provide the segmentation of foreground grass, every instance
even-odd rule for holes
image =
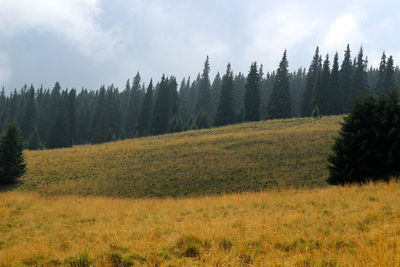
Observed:
[[[65,265],[78,266],[78,262],[96,264],[100,266],[160,265],[185,266],[209,265],[220,266],[256,265],[305,266],[315,265],[322,266],[400,266],[400,183],[392,182],[348,187],[330,187],[311,189],[272,191],[260,193],[246,193],[200,198],[158,200],[154,199],[143,200],[72,196],[42,196],[36,193],[6,192],[0,194],[0,266],[42,265],[49,266]]]
[[[339,128],[340,116],[331,116],[316,120],[305,118],[256,122],[218,128],[152,137],[134,139],[98,145],[77,146],[72,148],[40,151],[26,151],[28,171],[22,179],[24,183],[17,189],[27,191],[37,191],[44,194],[71,194],[128,197],[175,197],[198,196],[248,191],[258,191],[270,188],[303,187],[325,186],[327,158],[334,138]]]

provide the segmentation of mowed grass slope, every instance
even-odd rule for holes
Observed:
[[[37,191],[44,194],[69,194],[129,197],[183,197],[249,191],[258,191],[270,188],[305,187],[324,186],[327,175],[327,157],[331,150],[331,146],[339,128],[340,116],[329,116],[317,120],[308,118],[277,120],[241,124],[232,126],[121,141],[97,145],[76,146],[71,148],[40,151],[26,151],[26,158],[28,165],[28,171],[22,179],[23,183],[18,189],[23,190]]]
[[[272,190],[259,193],[249,193],[182,199],[148,199],[144,200],[97,197],[67,196],[45,196],[34,193],[8,192],[0,193],[0,266],[90,266],[160,266],[370,266],[400,266],[400,183],[390,182],[360,186],[305,189]]]

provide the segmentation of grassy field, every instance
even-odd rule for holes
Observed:
[[[122,199],[102,197],[64,196],[44,196],[37,193],[21,192],[0,192],[0,266],[65,266],[87,266],[92,263],[101,266],[243,266],[249,265],[266,266],[400,266],[400,183],[393,182],[346,187],[331,187],[308,189],[271,190],[260,193],[246,193],[183,199]]]
[[[43,194],[72,194],[100,196],[134,197],[138,198],[153,197],[179,197],[211,195],[225,193],[258,191],[272,188],[305,187],[325,186],[327,158],[342,117],[332,116],[316,120],[308,118],[266,121],[218,128],[152,137],[133,139],[98,145],[76,146],[72,148],[40,151],[26,151],[28,171],[22,179],[23,183],[17,190],[39,192]]]

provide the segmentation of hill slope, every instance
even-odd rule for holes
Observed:
[[[98,145],[76,146],[72,148],[40,151],[26,151],[28,171],[22,179],[24,183],[17,189],[38,191],[45,194],[72,194],[129,197],[178,197],[249,191],[257,191],[269,188],[302,187],[323,186],[327,175],[326,160],[333,142],[333,138],[337,133],[342,116],[332,116],[316,120],[308,118],[266,121],[218,128],[152,137],[133,139]]]

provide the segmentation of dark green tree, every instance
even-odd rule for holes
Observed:
[[[35,127],[35,129],[32,133],[29,139],[27,147],[30,150],[38,150],[42,148],[42,143],[41,145],[40,138],[38,132],[38,131]]]
[[[249,73],[246,80],[246,85],[244,99],[244,121],[259,121],[260,117],[260,79],[257,67],[257,63],[255,62],[251,64]]]
[[[141,104],[141,86],[140,84],[141,80],[140,75],[141,74],[137,73],[133,80],[132,87],[130,91],[130,93],[129,100],[125,117],[125,131],[127,135],[127,137],[134,137],[136,133],[138,118],[140,110]]]
[[[291,105],[291,100],[289,79],[288,66],[287,54],[286,50],[285,50],[281,61],[276,73],[273,89],[268,107],[269,113],[269,117],[274,119],[277,118],[289,118],[292,116]]]
[[[159,84],[159,87],[157,92],[156,99],[154,107],[152,123],[153,123],[153,134],[162,134],[167,131],[168,123],[170,116],[170,95],[169,80],[163,75]]]
[[[307,73],[306,78],[305,86],[301,101],[301,116],[306,117],[311,116],[311,114],[315,106],[313,104],[314,99],[315,85],[318,74],[320,67],[320,62],[319,47],[317,47],[314,54],[313,58]]]
[[[191,126],[194,127],[196,127],[196,129],[202,129],[209,128],[210,126],[210,120],[207,113],[205,112],[200,112],[197,116],[195,120],[195,126]]]
[[[222,80],[221,90],[219,98],[215,120],[215,125],[218,126],[233,124],[235,120],[234,99],[234,95],[233,74],[230,63],[227,66],[226,73],[223,75]]]
[[[327,96],[328,98],[329,105],[327,110],[328,114],[341,114],[342,112],[342,102],[340,85],[339,76],[340,76],[339,69],[338,57],[338,53],[335,53],[334,59],[332,67],[331,76],[329,90],[329,92]]]
[[[347,112],[351,109],[353,99],[352,88],[353,67],[351,59],[351,53],[349,45],[347,45],[347,48],[345,52],[343,61],[341,66],[339,78],[341,91],[342,104],[343,108],[342,112]]]
[[[27,92],[24,110],[24,114],[22,119],[21,132],[22,137],[24,140],[28,140],[34,129],[37,122],[36,120],[37,118],[36,106],[35,97],[35,90],[33,86],[32,84]]]
[[[393,88],[396,88],[395,80],[394,63],[393,58],[394,57],[390,56],[389,57],[386,64],[384,74],[383,88],[383,92],[386,93],[390,92]]]
[[[151,132],[151,123],[153,107],[153,84],[152,80],[151,80],[147,88],[142,105],[140,114],[138,122],[138,128],[139,136],[145,136],[150,134]]]
[[[24,160],[23,149],[22,142],[18,131],[16,126],[13,124],[9,125],[5,133],[0,140],[0,185],[6,185],[15,184],[18,178],[23,175],[26,171],[26,164]]]
[[[210,71],[209,61],[209,57],[207,55],[204,65],[203,73],[202,73],[200,81],[199,81],[197,94],[196,101],[196,114],[200,113],[201,112],[206,112],[208,116],[211,114],[211,106],[212,100],[211,98],[209,73]]]
[[[363,53],[363,48],[361,47],[357,56],[354,67],[353,71],[352,84],[352,90],[350,96],[352,102],[355,98],[355,97],[361,94],[366,94],[369,92],[367,80],[367,62],[364,58]]]
[[[386,68],[386,54],[383,52],[380,63],[378,73],[378,77],[377,82],[375,88],[374,94],[378,96],[379,95],[381,95],[384,91],[385,72]]]
[[[103,84],[97,94],[97,100],[92,123],[91,138],[90,142],[93,143],[101,143],[106,141],[108,133],[107,125],[108,125],[107,115],[105,107],[106,105],[106,90],[104,86]]]

